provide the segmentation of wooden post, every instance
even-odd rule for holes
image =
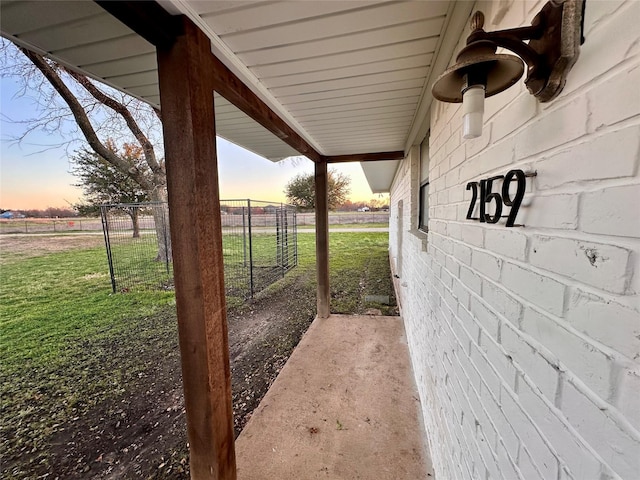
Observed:
[[[317,314],[319,318],[328,318],[330,313],[329,259],[328,226],[328,179],[327,164],[325,160],[315,163],[315,206],[316,228],[316,257],[317,279]]]
[[[222,234],[218,183],[212,73],[206,69],[211,57],[210,41],[189,20],[183,20],[183,32],[172,46],[158,47],[158,69],[163,123],[177,311],[188,434],[190,445],[191,479],[205,479],[236,480],[232,405],[222,249]]]

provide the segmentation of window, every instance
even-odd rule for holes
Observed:
[[[428,142],[429,134],[427,134],[420,147],[420,183],[418,205],[419,216],[418,223],[418,227],[421,231],[426,232],[428,231],[429,210],[429,149]]]
[[[426,232],[428,231],[429,207],[429,183],[427,178],[426,183],[422,184],[419,191],[419,218],[418,227],[421,231]]]

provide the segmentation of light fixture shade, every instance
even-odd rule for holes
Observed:
[[[459,62],[446,70],[435,82],[432,88],[432,93],[435,98],[442,101],[452,103],[459,103],[463,101],[463,91],[467,85],[466,77],[469,72],[476,71],[486,72],[486,83],[485,96],[489,97],[505,90],[517,82],[522,76],[524,72],[524,63],[518,56],[505,54],[485,54]]]

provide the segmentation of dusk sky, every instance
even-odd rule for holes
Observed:
[[[78,201],[82,194],[80,189],[71,185],[78,182],[69,172],[70,167],[66,148],[47,148],[62,143],[66,140],[58,135],[47,135],[41,132],[32,132],[19,146],[11,139],[24,131],[25,125],[14,124],[15,120],[30,118],[38,115],[32,100],[24,97],[16,97],[17,85],[12,79],[2,78],[0,84],[0,207],[6,209],[43,209],[49,207],[66,207]],[[313,172],[313,163],[306,159],[296,162],[287,160],[275,163],[258,156],[222,139],[218,139],[218,156],[221,199],[244,198],[280,202],[286,201],[283,191],[286,184],[295,174]],[[376,197],[369,187],[358,163],[338,165],[331,167],[351,177],[351,201],[367,201]]]

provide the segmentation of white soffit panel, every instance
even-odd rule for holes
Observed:
[[[216,134],[221,137],[254,153],[275,162],[293,156],[300,156],[298,152],[278,138],[272,133],[249,117],[225,99],[216,93],[214,99],[216,118]]]
[[[389,161],[382,161],[362,162],[361,165],[368,183],[373,193],[388,193],[391,188],[391,184],[395,176],[396,171],[401,161],[399,160],[391,160]]]
[[[402,151],[423,122],[423,111],[429,99],[428,79],[433,77],[432,64],[447,64],[452,52],[441,54],[443,34],[458,36],[460,31],[451,32],[451,18],[468,16],[471,2],[425,1],[392,2],[388,1],[229,1],[161,0],[161,4],[172,14],[182,13],[190,17],[212,40],[212,49],[228,67],[295,130],[323,155],[339,155],[386,151]],[[53,1],[31,0],[3,0],[0,5],[2,35],[157,106],[159,101],[155,48],[90,0]],[[268,158],[275,159],[295,154],[285,143],[276,149],[271,138],[255,133],[257,126],[250,118],[219,114],[216,127],[229,140]]]
[[[193,19],[212,39],[213,50],[224,56],[221,60],[249,84],[257,94],[324,155],[334,155],[403,150],[422,97],[447,16],[452,12],[454,2],[436,1],[385,2],[381,1],[302,1],[248,2],[174,0],[172,5]]]

